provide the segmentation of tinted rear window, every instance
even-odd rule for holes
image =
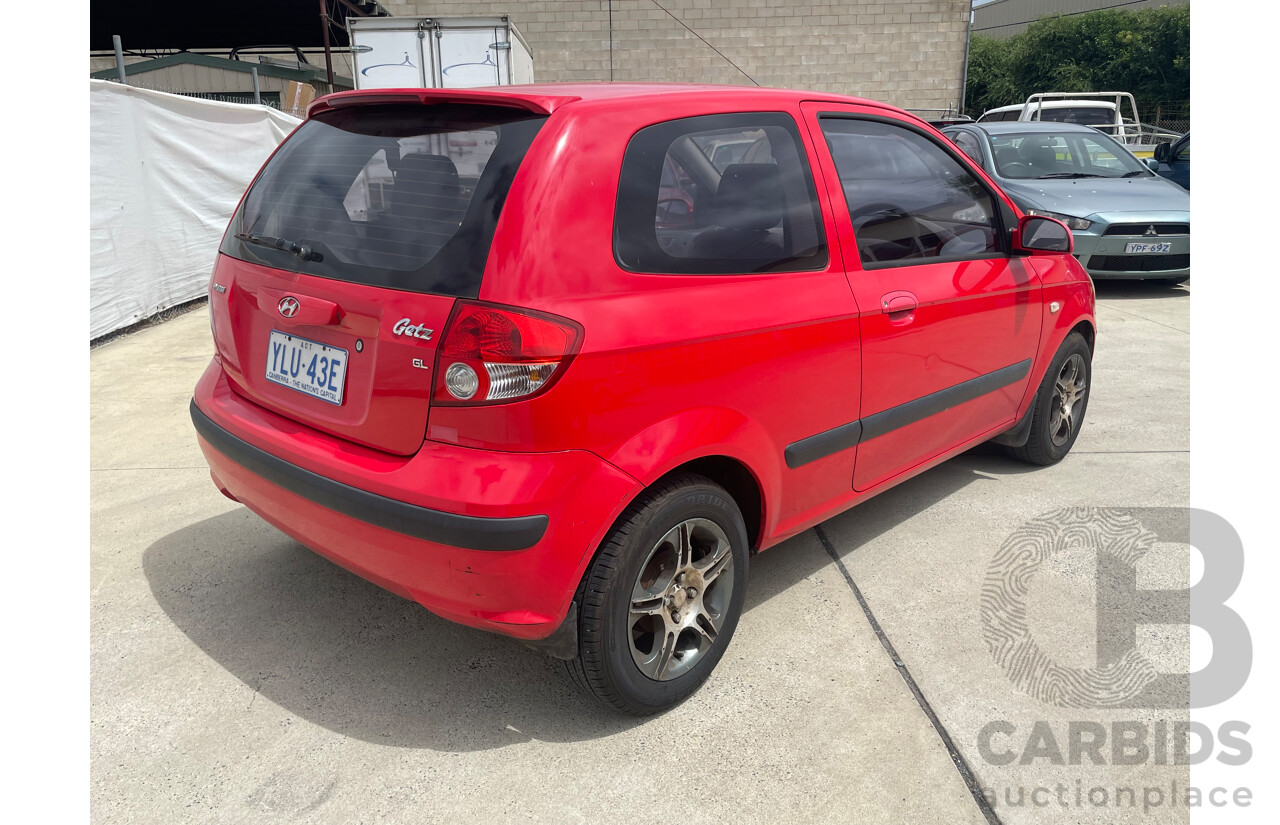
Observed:
[[[1113,124],[1115,117],[1114,110],[1095,107],[1071,107],[1069,108],[1045,108],[1040,113],[1040,121],[1046,121],[1072,123],[1095,126]]]
[[[623,159],[615,215],[614,247],[616,260],[627,270],[663,274],[720,274],[812,270],[826,266],[828,258],[814,184],[794,120],[784,113],[760,112],[693,117],[665,122],[640,130],[630,141]]]
[[[470,297],[476,297],[498,216],[520,163],[546,118],[510,108],[452,104],[430,106],[414,105],[357,106],[325,112],[305,122],[269,162],[233,219],[221,251],[234,257],[290,271],[389,288]]]

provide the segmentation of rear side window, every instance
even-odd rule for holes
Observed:
[[[828,259],[813,179],[792,117],[781,113],[753,113],[696,117],[667,122],[641,130],[630,141],[624,157],[615,212],[614,247],[616,260],[627,270],[665,274],[721,274],[822,269]]]
[[[922,133],[878,120],[829,117],[819,119],[842,184],[862,263],[869,267],[988,257],[1001,254],[1000,227],[995,199],[961,163]]]
[[[972,160],[979,166],[985,168],[981,147],[977,138],[968,132],[959,131],[953,134],[952,138],[955,144]]]
[[[325,112],[305,122],[275,155],[247,195],[223,241],[224,254],[290,271],[396,289],[469,297],[477,296],[494,229],[515,173],[545,118],[509,108],[451,104],[428,106],[415,104],[357,106]]]

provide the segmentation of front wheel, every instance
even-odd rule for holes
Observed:
[[[1036,394],[1029,436],[1025,446],[1008,448],[1013,456],[1033,464],[1046,465],[1057,463],[1070,451],[1081,429],[1088,402],[1091,382],[1091,350],[1081,333],[1073,332],[1067,336],[1050,365]]]
[[[704,477],[689,474],[666,481],[645,492],[622,516],[591,565],[580,589],[579,656],[566,664],[575,681],[605,704],[636,716],[661,712],[688,697],[706,680],[726,649],[738,622],[746,590],[748,541],[744,521],[736,503],[723,489]]]

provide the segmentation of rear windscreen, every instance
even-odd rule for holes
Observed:
[[[476,297],[497,220],[517,169],[546,118],[510,108],[457,104],[358,105],[324,112],[303,123],[274,156],[250,190],[228,229],[220,251],[233,257],[290,271],[389,288],[466,297]]]
[[[1040,121],[1073,123],[1093,126],[1108,125],[1114,124],[1115,116],[1114,110],[1097,107],[1073,107],[1069,108],[1045,108],[1040,113]]]

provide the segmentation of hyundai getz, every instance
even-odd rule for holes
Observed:
[[[326,558],[446,619],[523,640],[561,658],[584,689],[622,712],[652,714],[691,695],[724,655],[742,611],[750,557],[983,441],[997,440],[1025,461],[1051,465],[1071,449],[1087,409],[1095,334],[1093,285],[1071,254],[1070,231],[1052,218],[1023,215],[992,181],[934,129],[900,109],[844,96],[754,88],[605,84],[349,92],[323,97],[264,166],[233,215],[219,250],[209,289],[214,358],[196,387],[190,413],[218,489]]]

